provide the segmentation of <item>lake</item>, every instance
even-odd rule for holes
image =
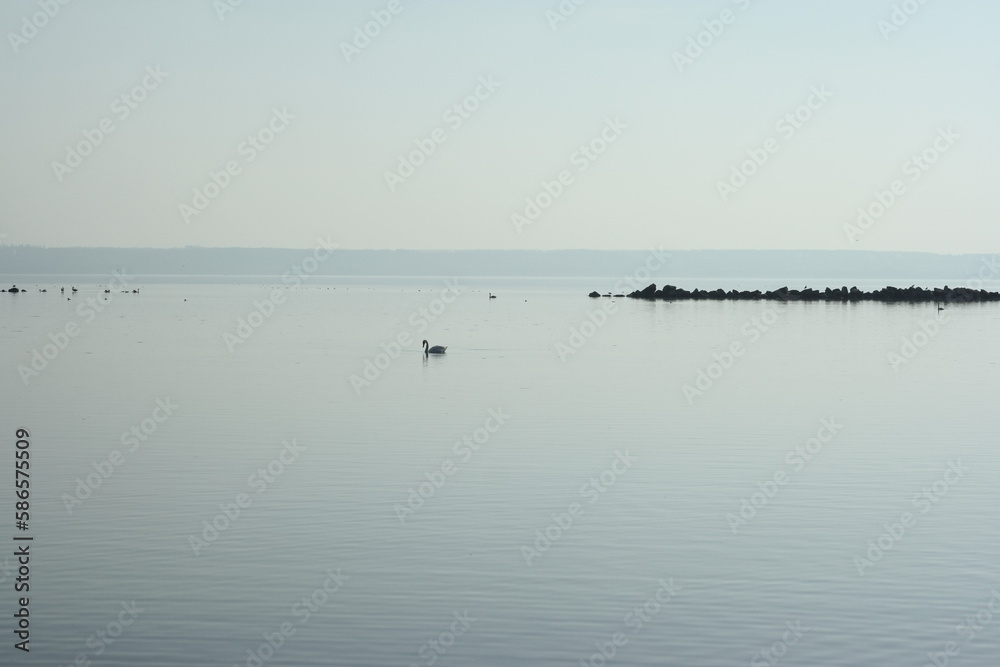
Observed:
[[[275,278],[210,284],[196,278],[137,281],[139,295],[77,282],[78,294],[59,294],[71,282],[20,276],[26,294],[0,294],[0,383],[6,458],[12,462],[18,428],[30,432],[31,528],[9,534],[31,537],[30,654],[15,651],[9,630],[0,663],[25,665],[298,665],[937,665],[994,666],[1000,653],[999,485],[1000,306],[868,303],[668,302],[586,298],[589,290],[610,291],[615,279],[329,279],[291,288]],[[11,548],[0,559],[8,628],[15,610],[16,559]],[[686,288],[803,286],[794,280],[678,283]],[[421,340],[448,347],[446,355],[422,355]]]

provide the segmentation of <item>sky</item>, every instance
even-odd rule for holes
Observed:
[[[174,247],[182,246],[313,247],[320,236],[346,248],[479,249],[855,249],[962,253],[999,251],[1000,114],[1000,4],[986,0],[807,0],[727,0],[671,2],[660,0],[512,0],[491,3],[450,0],[266,1],[8,0],[0,5],[0,65],[5,99],[0,108],[0,243],[57,246]]]

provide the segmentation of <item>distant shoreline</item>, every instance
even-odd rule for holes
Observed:
[[[774,287],[796,280],[825,282],[827,286],[859,284],[874,280],[886,285],[893,281],[918,282],[931,280],[965,285],[964,278],[977,276],[984,279],[1000,279],[1000,256],[987,254],[947,255],[924,253],[847,250],[634,250],[630,251],[562,250],[475,250],[443,251],[335,249],[309,273],[314,277],[461,277],[566,278],[637,277],[626,289],[632,290],[651,282],[696,281],[714,287],[717,280],[728,280],[737,287],[742,280],[776,280]],[[40,248],[0,244],[0,276],[52,275],[95,275],[101,283],[117,269],[129,276],[200,276],[204,277],[281,276],[313,257],[311,250],[271,248]]]

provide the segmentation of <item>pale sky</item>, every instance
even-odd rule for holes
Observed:
[[[720,0],[693,2],[587,0],[557,22],[560,0],[473,2],[452,0],[344,1],[211,0],[158,2],[127,0],[8,0],[0,5],[3,157],[0,178],[0,243],[58,246],[180,246],[311,247],[328,234],[343,248],[837,249],[1000,252],[1000,128],[1000,39],[1000,3],[983,0]],[[865,228],[854,227],[859,206],[880,213]],[[410,173],[399,161],[430,145]],[[375,36],[344,54],[366,25]],[[755,154],[746,178],[731,173]],[[706,45],[677,60],[698,37]],[[533,221],[529,199],[545,207]]]

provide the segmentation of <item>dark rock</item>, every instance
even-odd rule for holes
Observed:
[[[653,283],[642,290],[631,292],[627,297],[649,300],[748,300],[848,302],[871,301],[886,303],[964,303],[1000,301],[1000,293],[968,288],[921,288],[912,285],[906,289],[890,286],[870,292],[865,292],[856,287],[827,288],[822,291],[806,287],[801,290],[791,290],[785,287],[763,293],[759,290],[745,291],[716,289],[711,291],[696,289],[689,291],[667,284],[659,291]],[[594,297],[601,296],[593,291],[589,296]]]
[[[656,284],[651,284],[640,291],[635,291],[629,294],[628,297],[633,298],[638,298],[648,300],[652,300],[655,298],[656,288]]]

